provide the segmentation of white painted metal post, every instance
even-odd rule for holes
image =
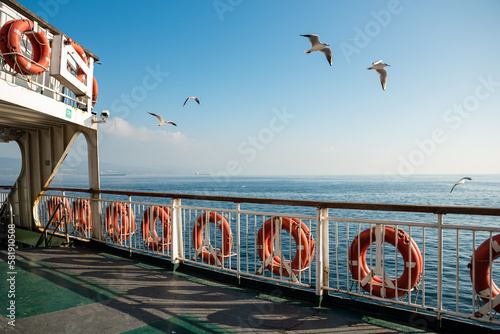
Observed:
[[[329,249],[328,220],[326,219],[328,216],[328,208],[319,208],[317,211],[317,215],[316,238],[317,242],[315,252],[316,250],[316,294],[317,304],[320,305],[323,297],[323,286],[328,286],[329,276]]]
[[[241,271],[240,264],[241,259],[240,248],[240,239],[241,241],[240,234],[240,208],[241,204],[240,203],[236,203],[236,226],[237,232],[236,230],[237,241],[236,239],[237,245],[237,255],[236,253],[237,259],[237,269],[236,267],[238,279],[240,276],[240,269]]]
[[[171,201],[172,209],[172,222],[171,229],[172,237],[171,241],[172,243],[172,247],[171,262],[175,264],[179,263],[184,260],[184,250],[182,236],[182,213],[180,205],[181,205],[181,199],[177,198]]]
[[[128,218],[128,234],[127,232],[129,239],[128,238],[129,244],[129,251],[131,255],[132,253],[132,239],[133,241],[132,234],[132,206],[131,201],[132,203],[132,198],[129,194],[128,199],[128,210],[127,214]],[[124,233],[122,232],[121,232],[122,234]]]
[[[441,318],[442,302],[442,296],[443,262],[443,228],[442,230],[443,222],[443,215],[438,213],[437,235],[438,243],[437,266],[437,312],[438,318]]]
[[[98,140],[98,132],[95,130],[85,130],[83,133],[87,141],[89,181],[89,187],[92,191],[90,194],[90,202],[92,225],[92,238],[102,241],[105,239],[103,229],[102,218],[101,220],[102,212],[101,206],[100,182],[99,163]]]
[[[380,224],[376,224],[375,228],[375,232],[376,254],[376,264],[374,270],[373,270],[375,275],[383,275],[384,272],[382,264],[382,242],[384,241],[383,234],[383,226]]]

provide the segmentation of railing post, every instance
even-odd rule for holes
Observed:
[[[102,213],[100,201],[101,196],[99,191],[92,191],[90,194],[91,219],[92,221],[92,238],[101,241],[105,240],[104,239],[103,226],[101,217]]]
[[[171,244],[172,248],[171,261],[174,265],[174,271],[180,262],[184,260],[184,250],[182,236],[182,213],[180,205],[181,205],[181,199],[176,198],[172,200],[171,204],[172,206],[172,220],[171,231],[172,235]]]
[[[131,256],[132,254],[132,239],[133,241],[132,232],[132,203],[131,205],[132,200],[132,196],[130,194],[128,197],[128,208],[127,212],[128,218],[128,234],[127,232],[129,239],[128,238],[129,246],[129,250]]]
[[[240,269],[241,271],[240,264],[241,259],[240,250],[240,224],[241,224],[240,219],[240,208],[241,204],[240,203],[236,203],[236,212],[237,210],[236,217],[236,230],[237,228],[236,234],[237,250],[236,254],[237,258],[237,274],[239,280],[240,278]]]
[[[322,287],[329,284],[329,236],[328,227],[329,223],[327,219],[328,215],[328,208],[317,208],[317,215],[316,238],[317,242],[315,252],[316,250],[316,302],[318,306],[320,306],[323,298],[323,291]]]
[[[69,221],[71,216],[71,212],[67,212],[66,205],[63,204],[63,210],[65,213],[63,217],[64,217],[65,229],[65,234],[66,244],[69,244],[70,241],[69,236]],[[63,203],[65,203],[66,197],[65,191],[62,191],[62,195]]]
[[[438,245],[437,254],[437,316],[439,320],[441,318],[442,304],[442,294],[443,272],[443,215],[438,213],[437,236]]]

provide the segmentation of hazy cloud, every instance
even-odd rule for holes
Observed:
[[[100,155],[103,162],[122,163],[127,166],[144,166],[144,170],[161,168],[162,166],[179,168],[188,171],[195,170],[202,166],[197,166],[197,162],[201,157],[206,158],[213,152],[212,145],[205,143],[201,143],[193,138],[189,138],[176,128],[164,126],[154,130],[149,129],[145,127],[135,127],[130,123],[125,120],[118,117],[114,117],[100,129],[99,137],[100,145]]]

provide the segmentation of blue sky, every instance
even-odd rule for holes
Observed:
[[[99,86],[99,96],[96,111],[111,110],[110,122],[100,126],[100,162],[141,168],[145,171],[176,173],[208,172],[222,177],[234,175],[343,174],[475,174],[500,172],[500,68],[499,64],[500,1],[343,1],[315,0],[309,1],[219,0],[135,2],[127,1],[72,1],[53,0],[21,1],[23,4],[101,58],[102,66],[96,66],[95,73]],[[318,34],[321,41],[331,44],[334,59],[331,68],[322,53],[303,54],[311,45],[301,34]],[[387,91],[382,91],[377,73],[365,69],[380,58],[389,64]],[[179,125],[158,127],[155,118],[147,114],[148,109]],[[78,162],[83,150],[75,149],[68,161]],[[184,100],[190,96],[200,97],[201,106],[192,101],[182,107]]]

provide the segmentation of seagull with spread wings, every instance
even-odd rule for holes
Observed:
[[[164,118],[163,120],[162,116],[152,113],[148,111],[148,113],[158,118],[158,119],[160,123],[156,125],[160,126],[168,124],[173,124],[171,125],[177,126],[176,123],[175,123],[171,121],[164,121]]]
[[[455,183],[450,192],[450,195],[454,189],[457,185],[460,185],[464,183],[468,180],[472,180],[471,179],[470,177],[463,177],[463,178],[459,180],[459,181]]]
[[[384,68],[391,65],[386,64],[381,61],[383,60],[379,60],[379,61],[372,63],[372,67],[367,68],[367,70],[376,70],[380,77],[380,81],[383,89],[385,92],[387,81],[387,72]]]
[[[190,100],[194,100],[199,104],[200,104],[200,100],[196,97],[188,97],[185,101],[183,106],[185,106],[188,101]]]
[[[314,34],[308,35],[302,35],[300,36],[307,37],[310,42],[312,47],[304,53],[308,54],[314,51],[319,51],[323,53],[326,57],[326,58],[331,67],[332,65],[332,51],[329,46],[331,45],[325,43],[321,43],[319,40],[319,36]]]

